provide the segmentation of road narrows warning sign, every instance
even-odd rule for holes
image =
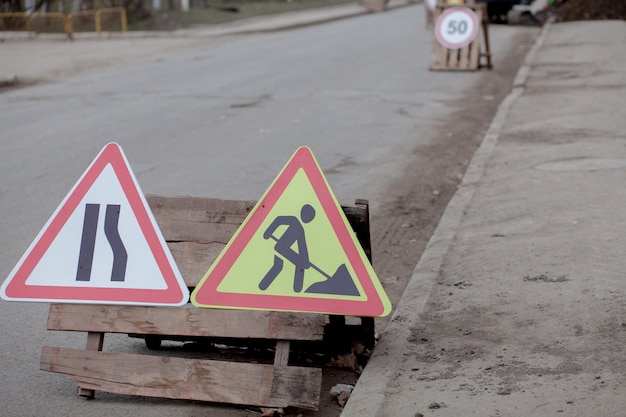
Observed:
[[[199,307],[293,311],[362,316],[385,316],[391,311],[391,305],[376,275],[310,149],[302,146],[295,153],[262,197],[197,286],[191,296],[192,303]]]
[[[184,305],[188,300],[188,290],[121,148],[114,142],[104,147],[68,194],[2,285],[0,295],[3,299],[13,301],[27,301],[140,305]]]

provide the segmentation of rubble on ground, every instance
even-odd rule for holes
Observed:
[[[557,7],[555,14],[555,22],[561,22],[587,20],[611,20],[615,19],[622,20],[626,20],[626,1],[622,0],[568,0]]]

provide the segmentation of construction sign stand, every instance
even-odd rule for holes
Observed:
[[[290,407],[317,410],[320,402],[322,369],[298,358],[304,350],[313,358],[337,356],[348,353],[355,342],[370,350],[374,347],[374,318],[363,317],[360,324],[349,322],[342,316],[289,312],[250,310],[232,310],[197,308],[189,303],[180,307],[75,304],[51,304],[46,329],[56,331],[87,332],[87,343],[83,349],[43,346],[39,369],[67,375],[76,380],[82,397],[93,398],[96,390],[120,394],[238,404],[273,408]],[[148,201],[189,288],[196,287],[201,276],[214,261],[255,205],[254,201],[225,200],[191,197],[147,196]],[[146,346],[151,350],[160,349],[164,341],[189,342],[200,347],[209,347],[207,354],[217,346],[251,350],[264,349],[273,354],[273,359],[264,357],[232,363],[218,353],[206,359],[198,359],[191,348],[189,357],[184,357],[185,349],[169,347],[160,356],[102,351],[105,333],[120,333],[145,339]],[[356,206],[341,207],[368,256],[371,252],[370,244],[368,202],[358,199]],[[175,356],[166,355],[168,351],[174,352]]]
[[[492,69],[488,30],[488,16],[485,3],[476,3],[472,0],[450,0],[446,2],[438,2],[434,12],[434,38],[429,67],[430,70],[452,70],[459,71],[476,70],[481,67],[481,59],[485,57],[486,61],[485,67]],[[481,45],[479,32],[483,32],[483,45],[484,51],[481,52]]]
[[[313,256],[319,247],[310,229],[305,230],[310,251],[310,265],[303,277],[302,287],[285,261],[282,273],[276,273],[279,262],[273,257],[285,252],[274,247],[281,238],[297,237],[295,232],[287,233],[284,224],[269,231],[266,227],[259,229],[269,237],[253,237],[245,247],[267,244],[268,264],[256,278],[253,301],[266,295],[281,298],[275,292],[287,291],[286,300],[299,297],[300,305],[309,302],[315,307],[333,305],[338,299],[340,309],[356,304],[364,313],[373,308],[368,316],[352,318],[361,322],[356,324],[340,314],[327,315],[311,312],[198,308],[189,303],[179,306],[102,304],[51,304],[46,329],[56,331],[87,332],[85,348],[43,346],[39,369],[67,375],[76,380],[81,397],[93,398],[96,391],[130,395],[226,403],[275,408],[292,407],[317,410],[320,402],[322,375],[320,353],[327,359],[350,353],[355,343],[369,350],[374,348],[374,315],[387,313],[391,306],[369,274],[371,256],[368,201],[359,199],[354,206],[340,206],[336,214],[325,199],[309,202],[317,211],[316,221],[329,217],[328,224],[317,225],[316,230],[339,229],[339,243],[330,243],[347,250],[346,259],[329,257],[331,262]],[[245,223],[255,224],[247,219],[259,202],[189,197],[147,196],[146,200],[187,286],[193,292],[203,275],[220,258],[234,264],[236,273],[242,271],[236,258],[224,257],[225,248]],[[190,350],[168,347],[158,355],[103,350],[105,333],[126,334],[134,338],[142,338],[149,350],[161,349],[164,341],[189,342],[198,347]],[[239,357],[229,361],[230,354],[221,351],[234,349],[270,353],[245,360]],[[291,205],[278,201],[260,224],[284,221],[274,210],[283,210]],[[328,285],[319,284],[338,274],[343,277],[342,284],[329,286],[341,294],[328,294]],[[296,189],[302,185],[300,175],[311,175],[312,165],[297,168]],[[357,238],[359,249],[353,248],[342,230],[344,218],[348,223],[350,239]],[[236,284],[237,278],[228,274],[227,289]],[[302,217],[313,222],[310,211],[305,209]],[[250,253],[242,253],[242,259],[255,262]],[[204,346],[203,357],[199,359],[196,351]],[[358,279],[345,286],[346,277]],[[243,288],[249,276],[242,276]],[[283,282],[290,279],[290,283],[284,289]],[[304,153],[305,163],[312,161]],[[321,184],[315,179],[313,189]],[[270,201],[264,198],[261,205]],[[288,186],[284,192],[291,194]]]
[[[358,0],[358,4],[366,9],[371,12],[378,13],[383,12],[386,10],[387,4],[389,0]]]
[[[434,23],[434,12],[437,4],[437,0],[424,0],[423,3],[424,3],[426,19],[426,28],[429,29],[433,27]]]

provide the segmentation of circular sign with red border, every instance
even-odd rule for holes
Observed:
[[[450,49],[460,49],[470,44],[475,38],[478,32],[479,26],[478,16],[470,9],[466,7],[454,7],[448,9],[440,15],[435,25],[435,36],[438,42],[444,47]]]

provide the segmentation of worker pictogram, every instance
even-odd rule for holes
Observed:
[[[293,264],[295,268],[293,290],[297,293],[302,292],[304,279],[304,271],[309,268],[313,268],[325,277],[326,281],[318,282],[307,288],[305,292],[310,293],[359,296],[359,292],[355,285],[352,277],[346,267],[345,263],[339,266],[336,273],[330,276],[310,261],[305,238],[304,229],[298,218],[291,216],[278,216],[270,225],[263,235],[264,239],[271,239],[277,242],[274,247],[276,252]],[[283,259],[275,254],[272,267],[259,284],[260,290],[266,290],[283,269]],[[315,210],[310,204],[305,204],[301,210],[300,220],[304,223],[309,223],[315,218]],[[278,227],[286,224],[287,228],[282,234],[279,239],[272,234]],[[297,251],[293,250],[296,244]]]
[[[388,314],[391,308],[389,301],[369,261],[355,236],[310,149],[303,147],[298,149],[251,212],[191,295],[192,303],[199,307],[300,311],[361,316],[380,316]]]
[[[264,239],[271,239],[276,241],[274,248],[276,252],[294,264],[295,269],[293,288],[294,292],[298,293],[302,291],[305,270],[311,267],[308,255],[304,231],[300,220],[305,223],[312,221],[315,215],[315,211],[311,205],[306,204],[302,207],[300,219],[293,216],[280,216],[276,218],[266,230],[263,235]],[[260,290],[266,290],[269,286],[283,269],[283,259],[279,256],[275,254],[273,265],[259,284]],[[284,225],[287,227],[280,237],[276,238],[273,234],[278,227]],[[293,247],[295,244],[297,248],[297,252]]]
[[[188,290],[119,144],[111,143],[104,147],[60,205],[3,284],[0,294],[5,300],[113,304],[154,305],[182,305],[188,301]]]

